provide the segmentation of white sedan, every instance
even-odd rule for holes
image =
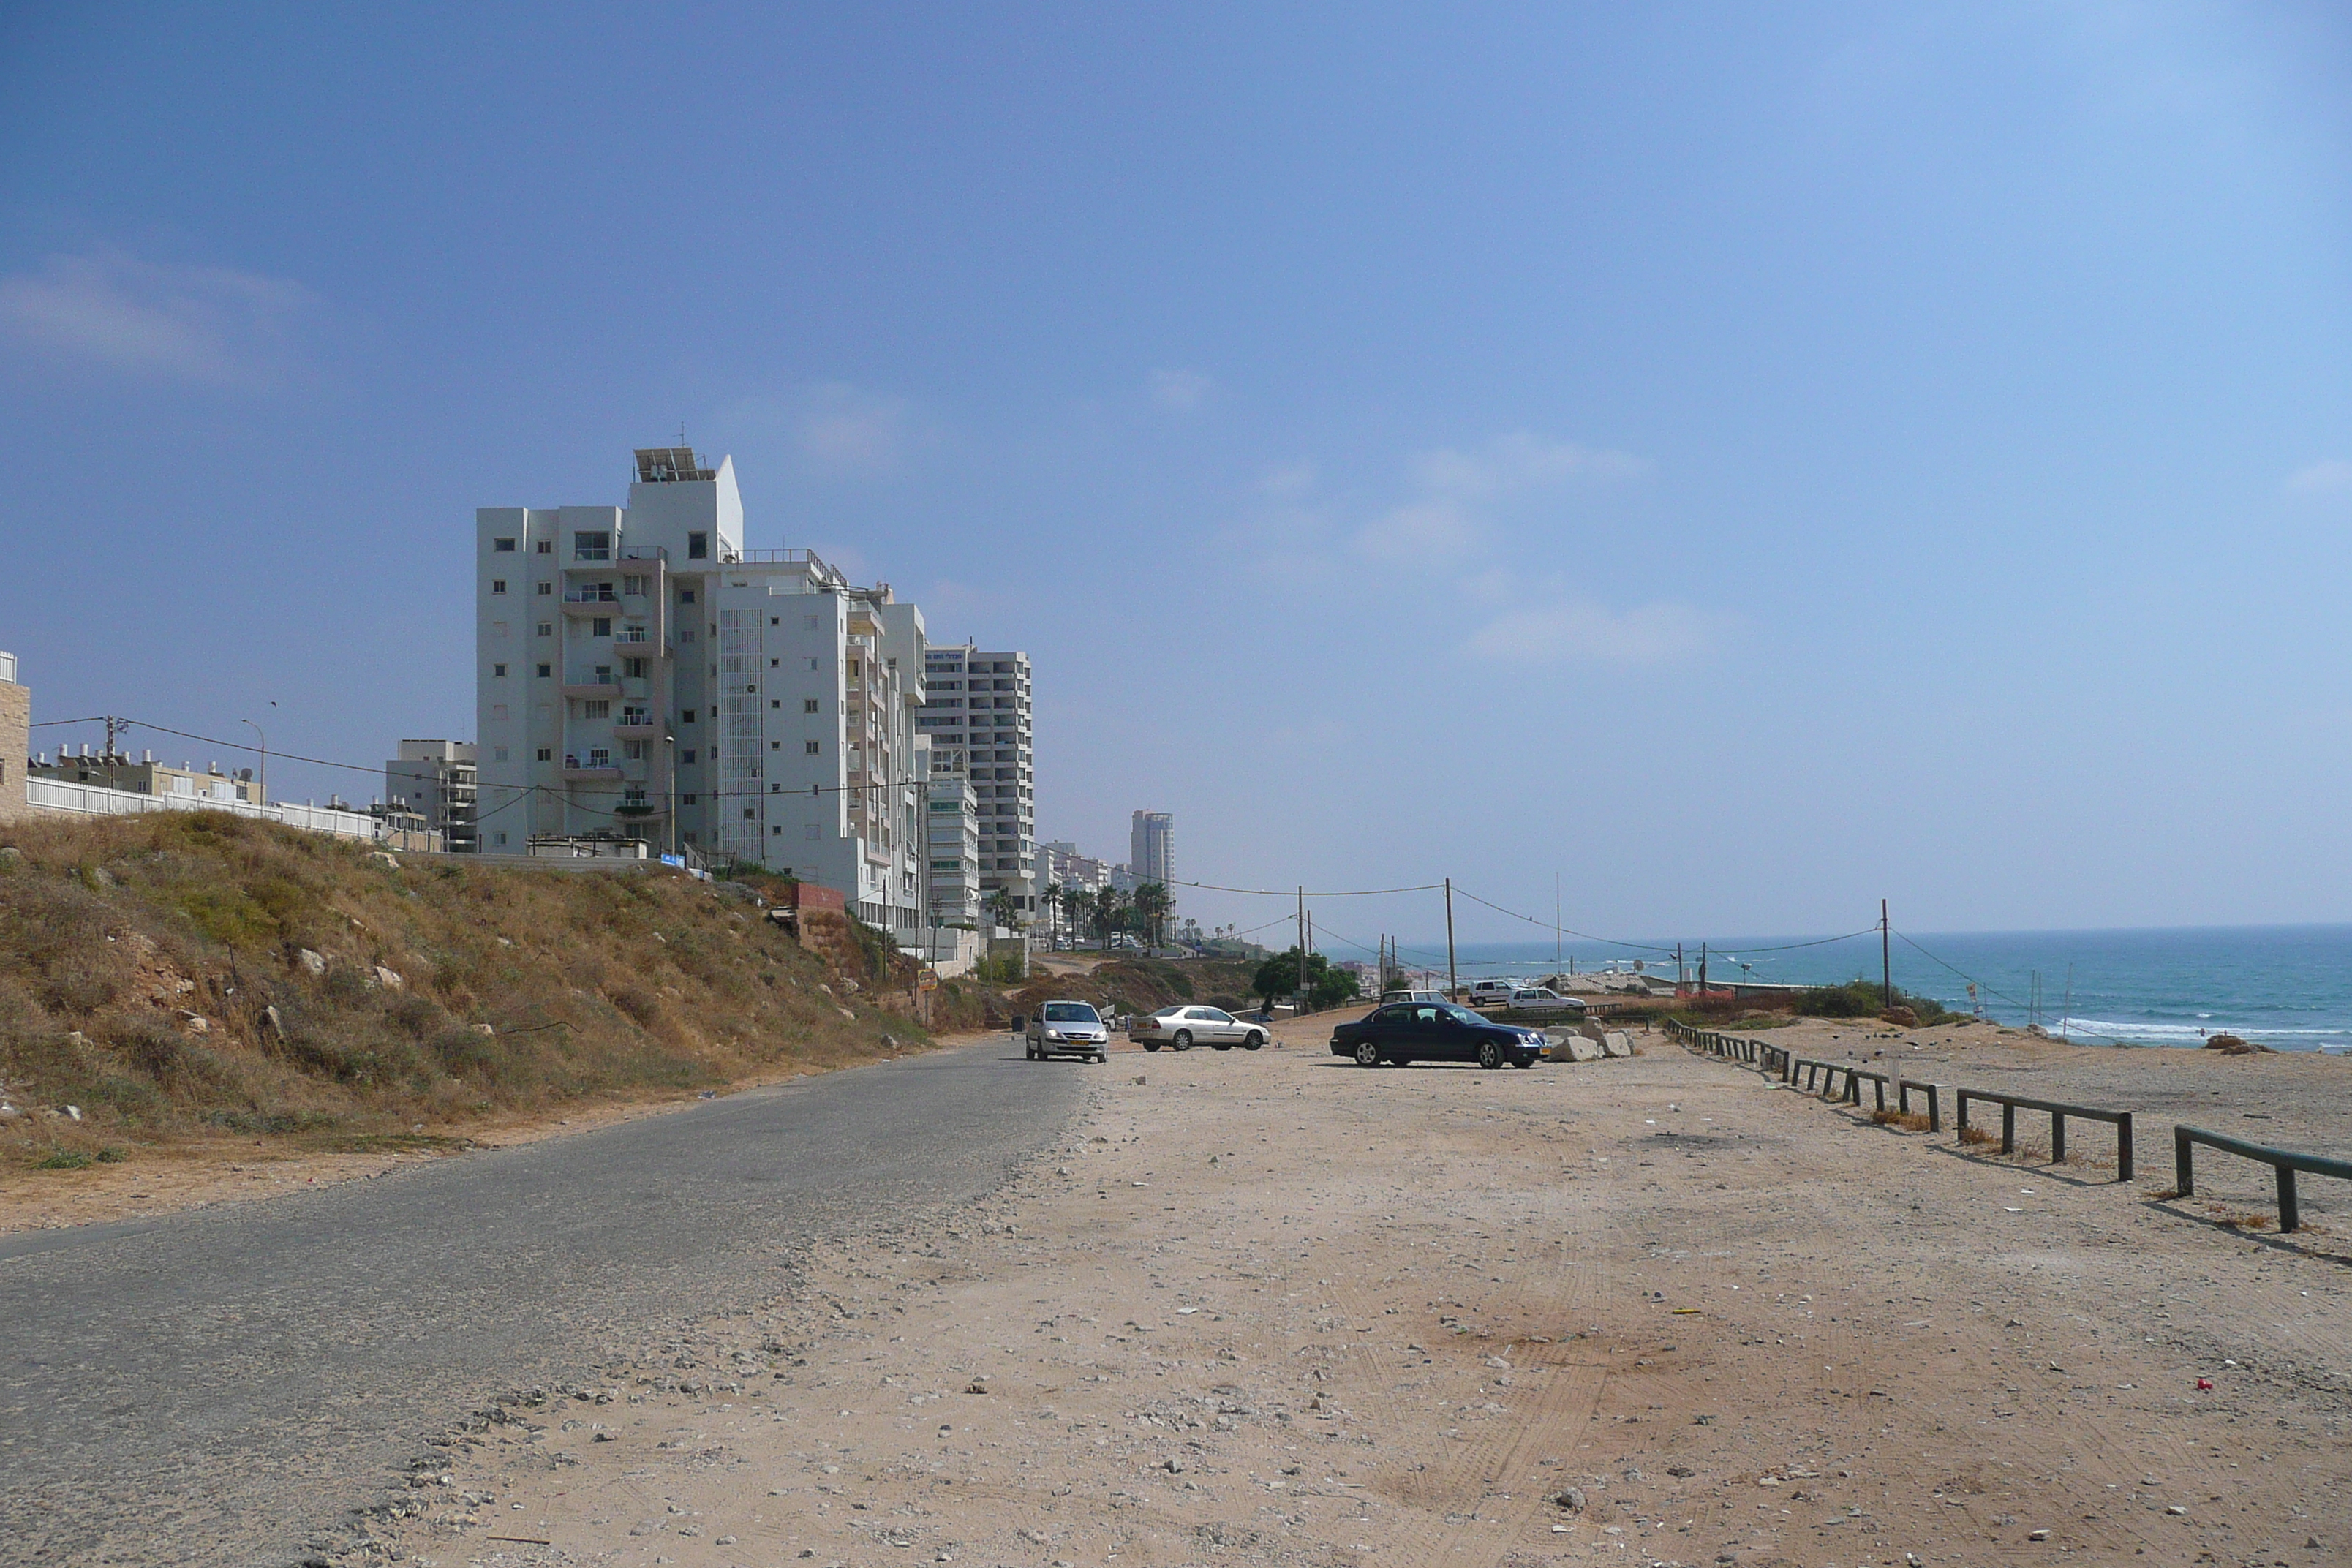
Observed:
[[[1265,1045],[1267,1037],[1264,1026],[1239,1019],[1218,1008],[1197,1005],[1178,1005],[1133,1019],[1129,1029],[1129,1039],[1141,1043],[1147,1051],[1157,1051],[1164,1043],[1181,1052],[1198,1042],[1223,1051],[1238,1044],[1247,1050],[1257,1050]]]

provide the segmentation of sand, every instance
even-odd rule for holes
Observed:
[[[1304,1564],[2244,1563],[2352,1562],[2346,1236],[2327,1215],[2298,1237],[2245,1235],[2099,1168],[1987,1160],[1940,1138],[1884,1127],[1649,1037],[1636,1058],[1521,1071],[1359,1069],[1324,1053],[1328,1017],[1281,1026],[1287,1048],[1022,1066],[1093,1077],[1091,1102],[1042,1161],[974,1211],[898,1217],[856,1238],[804,1242],[778,1270],[764,1310],[703,1321],[683,1301],[675,1338],[478,1422],[343,1560],[459,1564]],[[2306,1092],[2352,1063],[2182,1062],[2183,1053],[2079,1053],[1984,1031],[1921,1047],[1973,1069],[2165,1076],[2259,1068],[2217,1083]],[[1822,1046],[1910,1049],[1848,1028]]]

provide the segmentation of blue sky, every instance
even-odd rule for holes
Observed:
[[[1452,876],[1501,904],[1547,910],[1559,874],[1570,926],[1653,936],[1858,928],[1886,895],[1910,930],[2350,920],[2352,375],[2352,25],[2323,5],[1967,5],[1119,7],[10,7],[0,28],[0,427],[10,454],[0,626],[47,719],[110,711],[219,737],[268,710],[273,748],[373,763],[398,736],[464,734],[472,712],[468,538],[475,506],[621,501],[629,447],[676,438],[735,457],[754,544],[810,544],[922,604],[936,636],[1025,647],[1037,660],[1040,833],[1123,857],[1129,810],[1174,810],[1185,876],[1254,886],[1381,887]],[[1330,906],[1348,935],[1441,931],[1426,898]],[[371,793],[365,778],[278,766],[277,794]],[[1211,921],[1270,919],[1255,900],[1187,897]],[[1465,910],[1465,937],[1528,932]]]

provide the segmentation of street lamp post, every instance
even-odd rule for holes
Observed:
[[[259,743],[258,792],[261,797],[260,804],[266,807],[268,804],[267,775],[267,742],[266,734],[260,726],[253,721],[247,719],[239,721],[255,729]]]

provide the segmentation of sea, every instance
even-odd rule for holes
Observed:
[[[1892,976],[1898,988],[2009,1025],[2038,1024],[2053,1033],[2087,1044],[2198,1047],[2209,1034],[2226,1032],[2283,1050],[2352,1052],[2352,924],[1893,935]],[[1741,979],[1812,984],[1881,978],[1881,938],[1874,931],[1846,938],[1760,937],[1706,943],[1709,983]],[[1529,977],[1555,973],[1555,947],[1548,942],[1460,944],[1456,961],[1462,978]],[[1638,958],[1645,973],[1674,976],[1673,941],[1601,948],[1570,941],[1560,948],[1559,968],[1631,970]],[[1444,973],[1443,942],[1405,945],[1402,960]],[[1700,943],[1683,945],[1689,973],[1696,979]]]

